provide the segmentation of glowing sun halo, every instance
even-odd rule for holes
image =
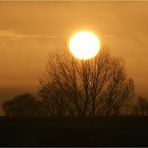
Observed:
[[[79,32],[75,34],[71,37],[71,38],[69,42],[69,48],[73,56],[79,59],[83,60],[90,59],[96,56],[100,49],[100,41],[97,36],[93,33],[91,32]]]

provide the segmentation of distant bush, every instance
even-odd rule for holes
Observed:
[[[132,114],[135,115],[147,116],[148,114],[148,100],[145,98],[141,96],[139,96],[135,106],[133,108]]]
[[[48,115],[48,111],[46,107],[43,102],[42,102],[38,100],[37,100],[35,96],[29,93],[25,93],[27,94],[24,94],[17,96],[13,99],[9,101],[7,101],[4,103],[3,103],[2,107],[6,116],[18,116],[25,117],[42,116],[46,116]]]

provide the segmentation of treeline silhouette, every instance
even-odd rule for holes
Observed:
[[[108,49],[101,49],[100,53],[94,58],[89,60],[78,60],[71,55],[65,48],[64,50],[59,51],[55,52],[50,55],[48,60],[45,73],[40,80],[40,85],[37,91],[36,97],[32,94],[28,93],[17,96],[11,100],[4,102],[2,106],[6,116],[21,116],[30,117],[38,116],[61,117],[96,117],[101,116],[124,115],[148,115],[148,101],[142,97],[138,97],[137,105],[133,105],[133,98],[135,98],[135,90],[134,81],[130,78],[128,78],[125,68],[123,60],[120,58],[112,56]]]

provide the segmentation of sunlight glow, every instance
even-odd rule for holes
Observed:
[[[69,43],[69,47],[71,52],[73,56],[79,59],[83,60],[90,59],[96,56],[100,49],[100,41],[96,35],[94,33],[90,32],[85,32],[86,31],[82,32],[79,32],[73,35],[70,40]]]

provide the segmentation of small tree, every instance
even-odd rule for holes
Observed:
[[[128,79],[123,65],[123,61],[118,58],[112,57],[109,50],[102,49],[100,53],[95,58],[88,60],[78,60],[73,57],[68,51],[69,50],[64,50],[64,53],[59,53],[57,52],[49,58],[45,75],[43,77],[40,81],[40,87],[38,93],[43,99],[46,104],[47,104],[49,112],[51,116],[92,116],[111,115],[115,115],[120,114],[125,105],[134,94],[134,83],[132,79]]]
[[[8,116],[17,116],[24,117],[41,116],[47,116],[48,111],[47,110],[43,102],[39,101],[31,94],[27,94],[29,93],[21,95],[15,97],[13,100],[7,101],[2,105],[4,111],[7,117]]]

